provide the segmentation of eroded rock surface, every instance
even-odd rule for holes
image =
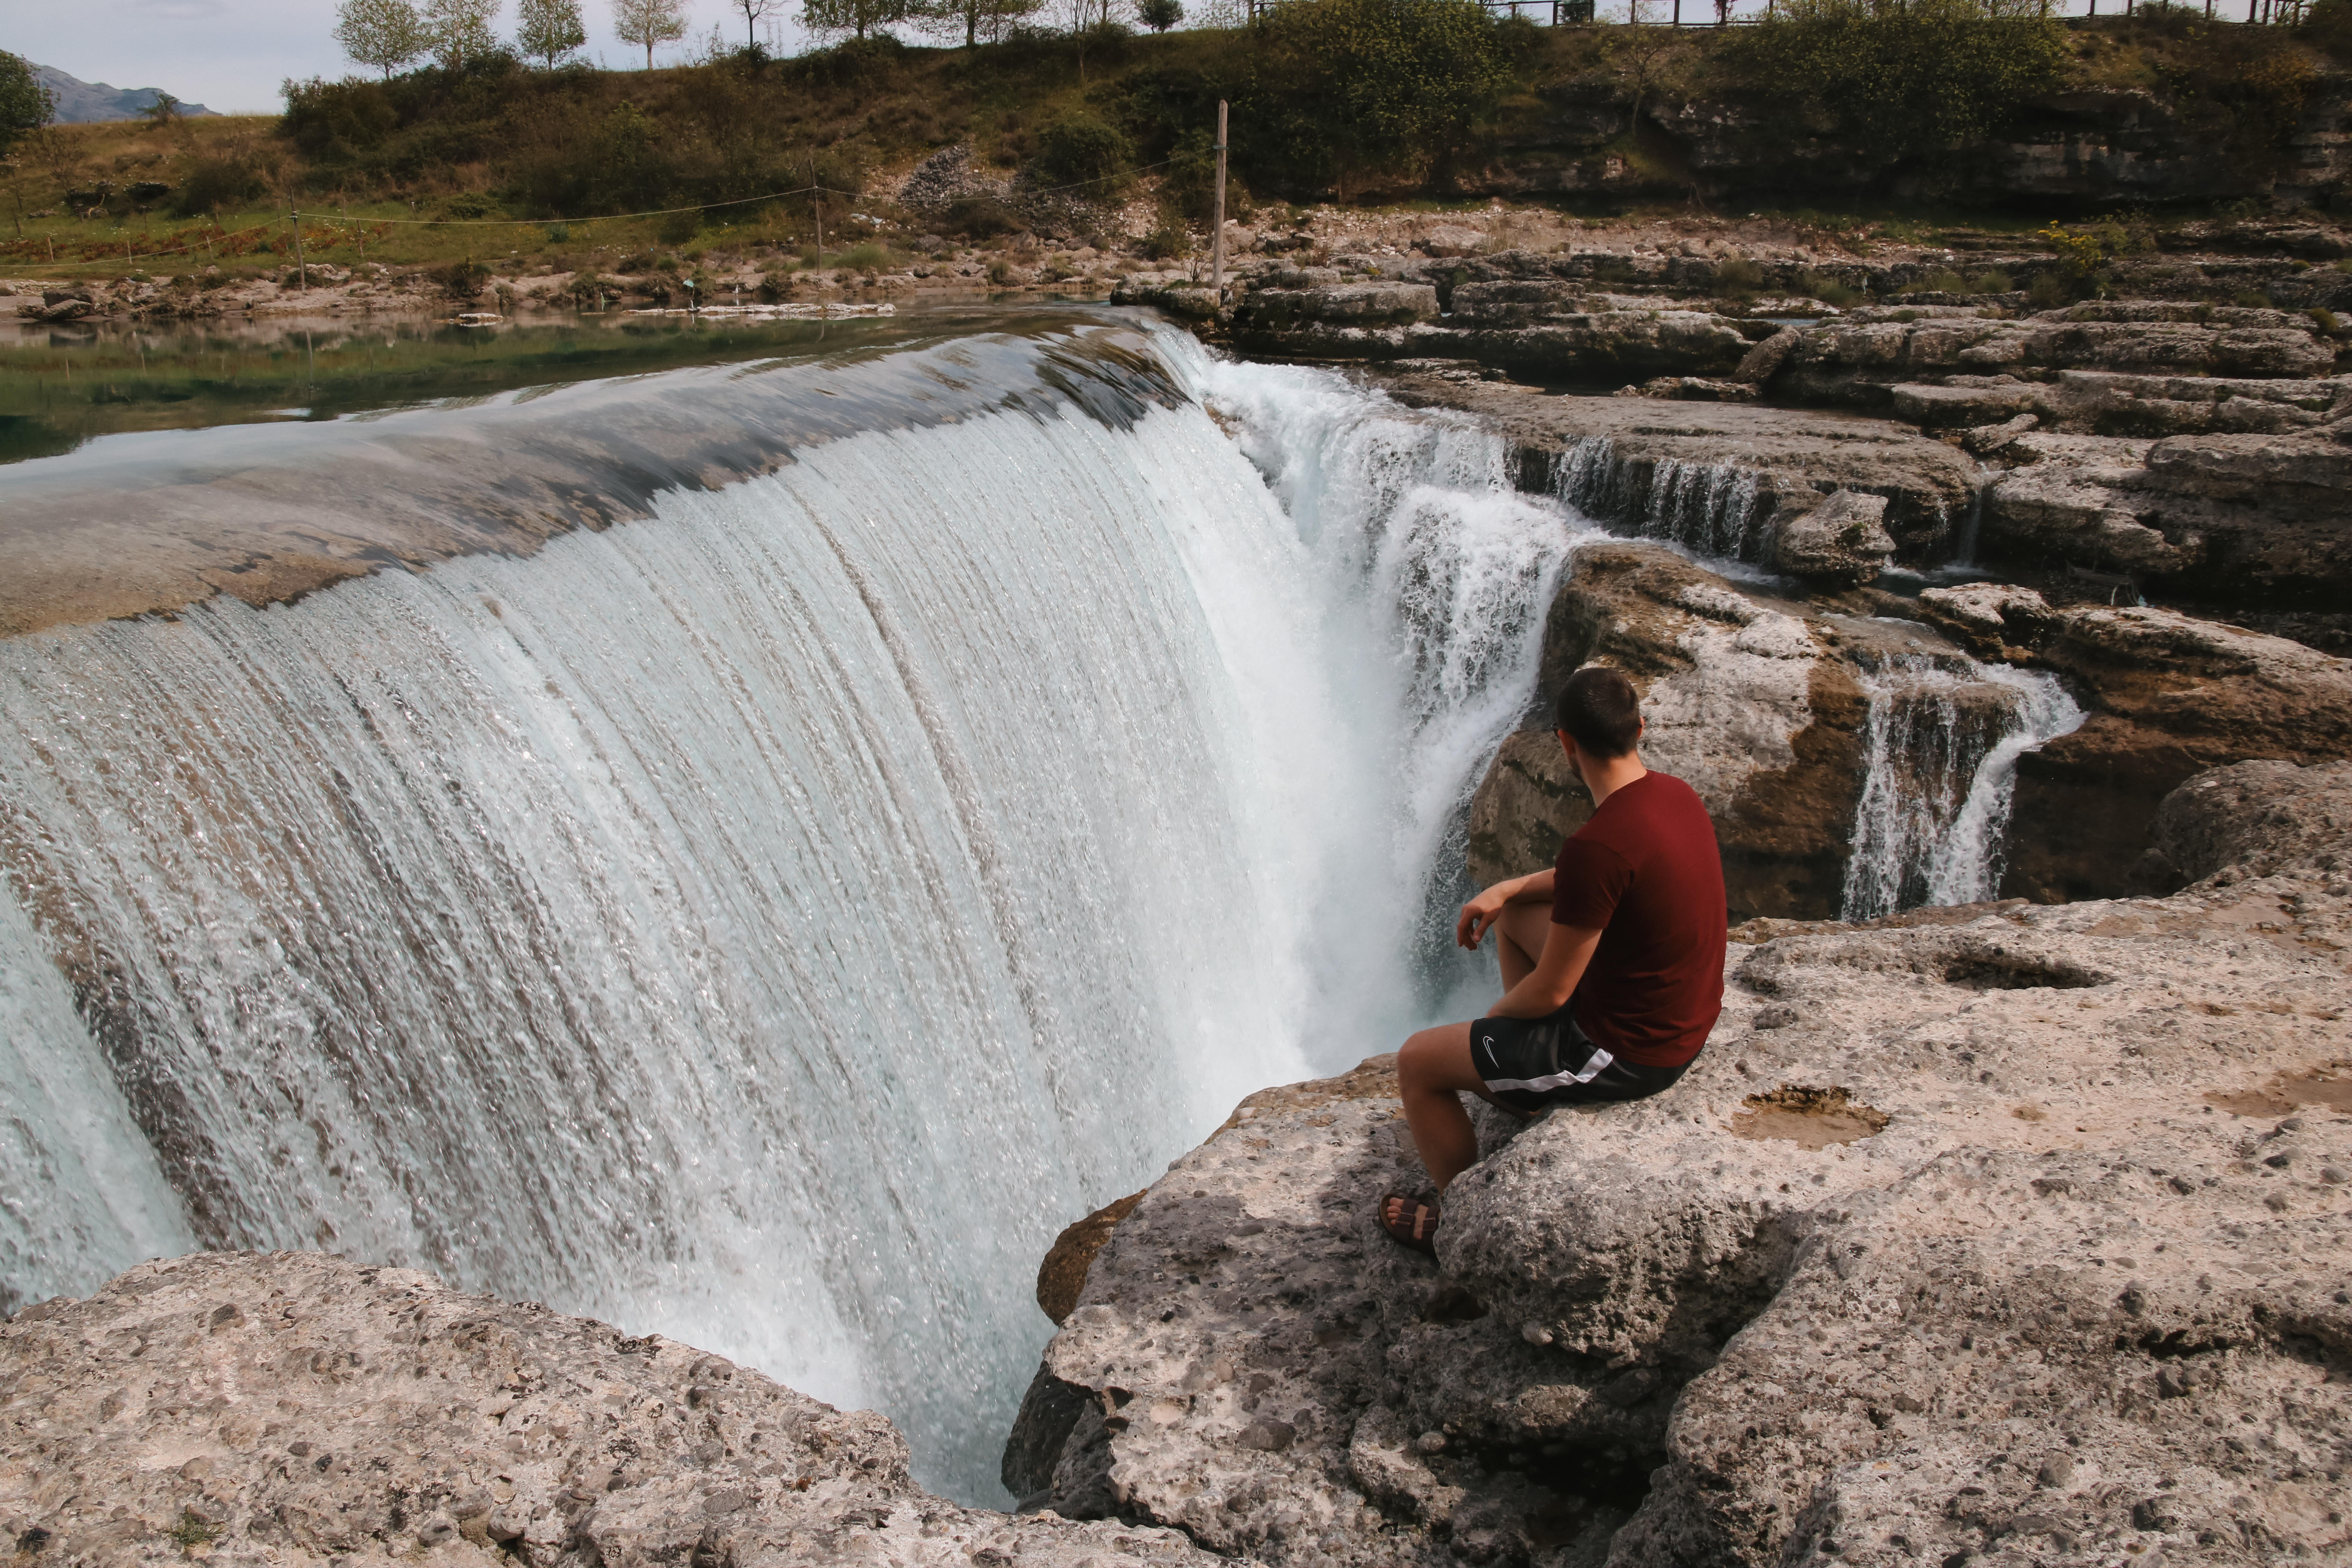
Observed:
[[[578,1565],[924,1564],[1205,1564],[1214,1561],[1170,1531],[1009,1516],[945,1502],[912,1483],[904,1440],[879,1415],[838,1411],[713,1355],[654,1336],[629,1338],[597,1321],[446,1289],[429,1276],[315,1254],[200,1254],[133,1268],[86,1300],[40,1303],[0,1325],[0,1527],[21,1563],[78,1568],[202,1558],[234,1564]]]
[[[2229,852],[2237,861],[2173,897],[2047,908],[2011,903],[1852,928],[1767,926],[1731,951],[1727,1013],[1706,1053],[1673,1091],[1637,1104],[1558,1110],[1530,1123],[1481,1111],[1483,1161],[1452,1187],[1433,1264],[1380,1233],[1380,1194],[1426,1187],[1378,1061],[1338,1083],[1263,1096],[1152,1187],[1104,1247],[1032,1394],[1072,1413],[1059,1443],[1032,1428],[1023,1467],[1045,1481],[1033,1504],[1180,1523],[1209,1547],[1287,1563],[2350,1563],[2352,1319],[2352,847],[2338,830],[2352,792],[2342,774],[2243,764],[2174,798],[2170,842],[2235,846],[2228,822],[2273,812],[2315,827]],[[1779,1137],[1787,1116],[1843,1116],[1829,1137]]]

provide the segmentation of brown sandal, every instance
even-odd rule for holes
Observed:
[[[1432,1257],[1435,1256],[1433,1236],[1440,1215],[1436,1206],[1392,1192],[1382,1198],[1379,1212],[1380,1222],[1386,1232],[1402,1244]]]

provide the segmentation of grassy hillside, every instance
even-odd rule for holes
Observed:
[[[1197,223],[1206,203],[1215,100],[1234,101],[1234,203],[1449,201],[1510,186],[1512,160],[1547,156],[1587,106],[1728,105],[1748,143],[1802,153],[1839,144],[1910,167],[1913,187],[2062,89],[2155,94],[2187,133],[2229,148],[2252,177],[2283,155],[2311,94],[2329,78],[2352,0],[2323,0],[2303,30],[2212,25],[2185,6],[2141,5],[2137,18],[2072,26],[2020,17],[1988,23],[1978,0],[1919,0],[1885,17],[1841,0],[1790,0],[1788,25],[1719,30],[1496,24],[1469,0],[1310,0],[1255,28],[1131,37],[1116,29],[954,49],[908,48],[885,37],[781,61],[751,55],[653,71],[538,70],[504,58],[391,80],[289,83],[285,116],[54,127],[20,144],[7,174],[0,263],[8,272],[278,266],[293,256],[289,210],[302,210],[304,252],[316,260],[499,264],[583,245],[614,250],[717,241],[807,249],[821,221],[829,242],[856,237],[875,178],[961,142],[982,168],[1055,194],[1012,211],[967,201],[938,223],[971,241],[1054,220],[1079,236],[1110,222],[1085,205],[1150,192],[1160,226]],[[1641,177],[1586,205],[1687,200],[1689,150],[1655,129],[1654,112],[1615,146],[1584,147],[1576,156],[1623,158]]]

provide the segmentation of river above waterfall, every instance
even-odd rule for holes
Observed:
[[[1328,370],[1230,363],[1134,314],[1097,309],[793,325],[741,344],[658,343],[627,374],[502,361],[481,384],[311,403],[301,417],[95,433],[0,473],[0,1067],[11,1135],[0,1144],[0,1305],[86,1289],[132,1261],[194,1247],[325,1248],[688,1341],[902,1425],[926,1485],[997,1503],[996,1451],[1049,1328],[1029,1298],[1034,1265],[1061,1225],[1146,1184],[1257,1086],[1339,1069],[1491,998],[1492,967],[1450,948],[1470,791],[1527,709],[1555,588],[1593,526],[1562,499],[1517,489],[1507,443],[1466,415],[1408,411]]]

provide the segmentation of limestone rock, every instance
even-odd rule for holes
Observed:
[[[1100,1415],[1073,1426],[1049,1498],[1183,1525],[1202,1544],[1278,1564],[1702,1564],[2340,1561],[2352,1408],[2332,1394],[2352,1369],[2351,992],[2340,958],[2352,929],[2344,840],[2321,822],[2281,869],[2269,839],[2233,849],[2241,873],[2160,900],[1936,911],[1937,919],[1771,935],[1732,950],[1726,1015],[1706,1053],[1675,1088],[1645,1102],[1557,1110],[1530,1123],[1478,1107],[1483,1159],[1449,1189],[1434,1265],[1380,1233],[1379,1196],[1426,1190],[1394,1102],[1295,1089],[1264,1100],[1174,1166],[1112,1236],[1046,1365]],[[2302,822],[2312,780],[2252,773],[2234,785]]]
[[[2321,871],[2346,869],[2336,858],[2352,840],[2352,761],[2300,765],[2282,761],[2252,761],[2200,773],[2167,795],[2158,812],[2151,852],[2155,864],[2142,873],[2148,880],[2177,886],[2212,878],[2262,877],[2309,863]]]
[[[904,1441],[880,1415],[835,1410],[719,1358],[655,1336],[629,1338],[596,1321],[446,1289],[427,1275],[313,1254],[205,1254],[134,1268],[87,1300],[31,1306],[0,1327],[0,1522],[20,1556],[56,1568],[97,1568],[197,1557],[232,1565],[562,1563],[796,1564],[1204,1564],[1213,1561],[1167,1530],[1010,1517],[928,1496],[908,1479]]]
[[[1423,285],[1385,283],[1333,284],[1309,288],[1254,289],[1248,296],[1243,317],[1247,329],[1276,331],[1301,322],[1317,321],[1356,325],[1396,324],[1433,320],[1439,312],[1435,289]]]
[[[1449,379],[1441,373],[1402,367],[1381,377],[1392,395],[1409,405],[1447,406],[1476,414],[1517,447],[1522,488],[1549,491],[1610,526],[1672,540],[1709,553],[1761,561],[1771,518],[1784,499],[1806,503],[1841,489],[1886,497],[1885,525],[1906,562],[1937,561],[1947,555],[1980,479],[1976,464],[1961,451],[1885,419],[1738,404],[1549,395],[1511,384]]]
[[[1897,546],[1882,524],[1887,503],[1885,497],[1842,489],[1816,505],[1801,510],[1788,507],[1775,518],[1773,563],[1780,572],[1811,581],[1834,585],[1854,585],[1874,580]]]

